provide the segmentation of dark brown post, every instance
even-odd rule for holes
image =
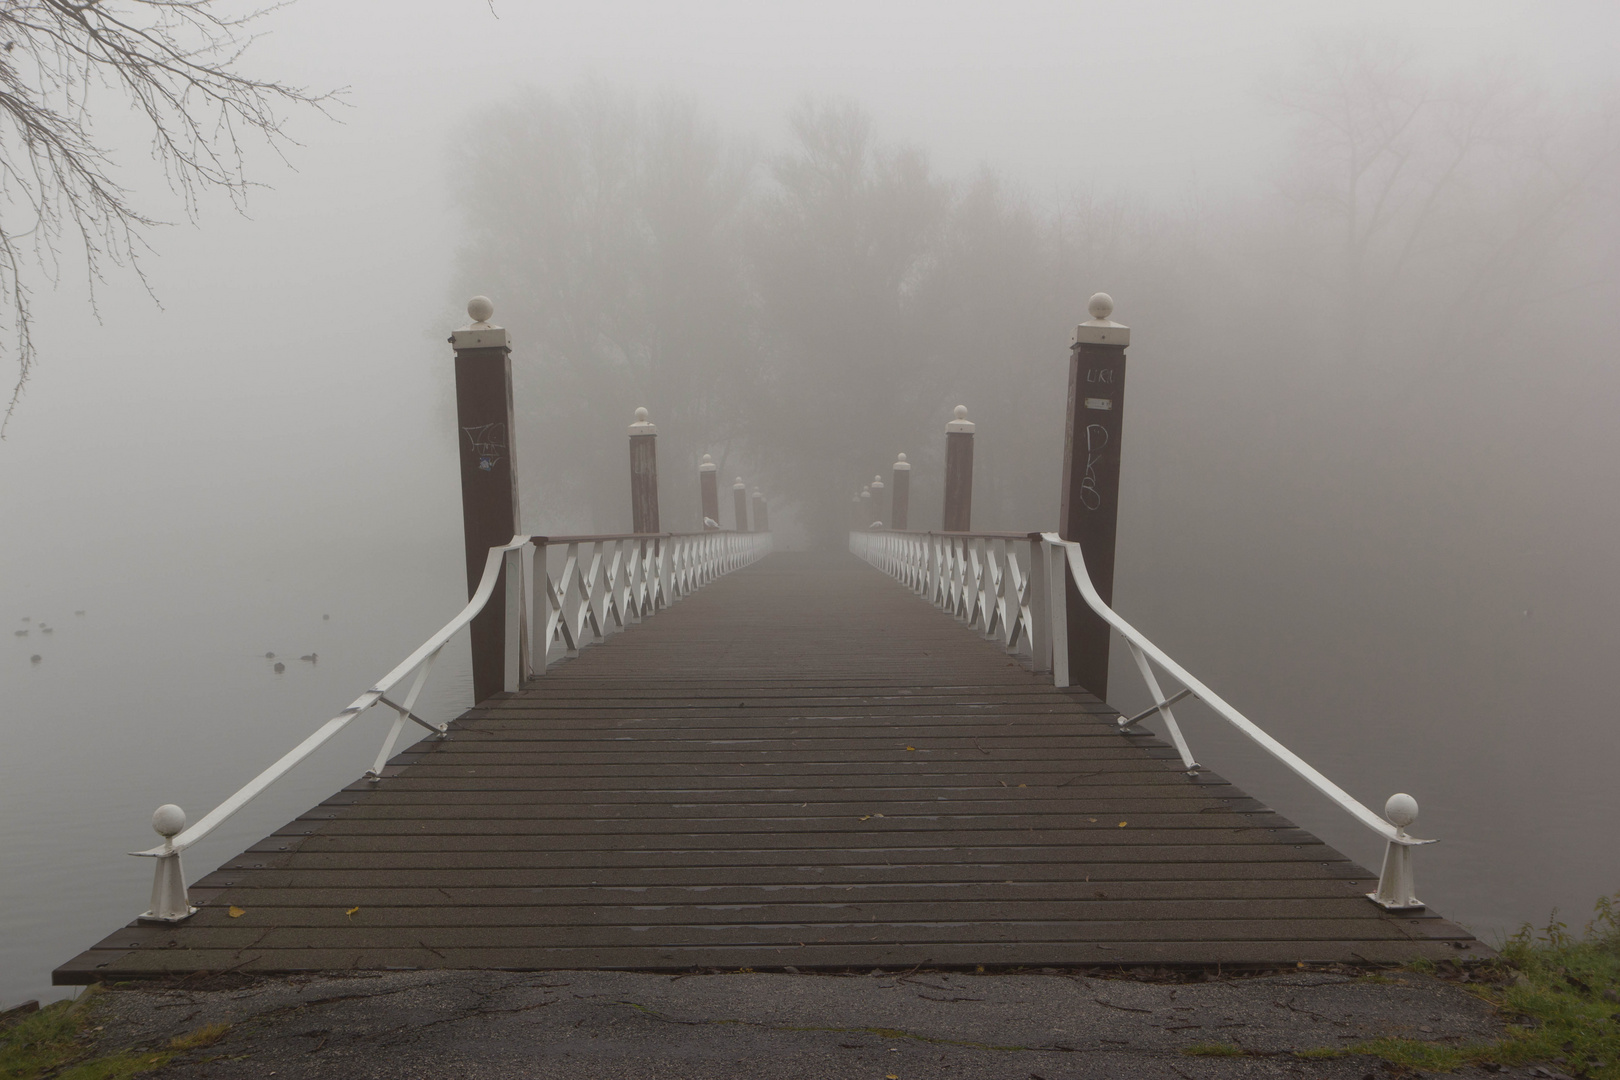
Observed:
[[[735,520],[735,530],[740,533],[749,532],[747,490],[742,478],[738,475],[733,486]]]
[[[489,298],[476,295],[466,306],[472,323],[452,333],[466,564],[469,599],[482,579],[490,548],[510,543],[519,530],[520,514],[513,438],[514,420],[513,387],[507,331],[488,322],[494,310]],[[470,623],[474,702],[482,702],[505,688],[505,569],[484,609]]]
[[[860,494],[857,525],[858,531],[867,532],[871,530],[874,519],[875,508],[870,485],[866,485]]]
[[[910,464],[904,453],[900,453],[897,460],[892,467],[891,494],[890,528],[899,531],[905,531],[908,525]]]
[[[768,513],[765,498],[756,488],[752,496],[754,531],[762,533],[769,531],[768,520]]]
[[[635,421],[629,427],[632,515],[632,533],[655,533],[660,532],[656,464],[656,428],[648,419],[648,410],[643,407],[635,410]]]
[[[967,411],[965,406],[957,405],[954,411],[954,419],[947,424],[945,496],[942,530],[949,532],[967,532],[971,530],[971,511],[973,460],[974,424],[966,419]]]
[[[867,524],[869,528],[873,523],[881,523],[885,508],[883,501],[885,492],[885,486],[880,475],[875,475],[872,483],[866,487],[871,496],[870,510],[873,516]]]
[[[1129,327],[1110,321],[1114,303],[1106,293],[1095,294],[1089,301],[1090,320],[1077,326],[1071,347],[1064,466],[1059,536],[1079,542],[1092,583],[1104,602],[1112,605],[1126,347],[1129,343]],[[1074,583],[1066,576],[1068,657],[1070,682],[1106,701],[1111,628],[1083,602]]]
[[[719,518],[717,482],[717,468],[710,455],[705,454],[699,467],[702,525],[706,532],[720,529]]]

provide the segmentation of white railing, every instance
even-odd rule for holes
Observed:
[[[427,721],[412,711],[434,662],[449,639],[483,611],[500,583],[505,583],[504,687],[515,691],[523,680],[543,675],[558,644],[565,657],[670,605],[721,576],[758,560],[772,549],[770,533],[707,532],[690,534],[647,534],[563,537],[515,536],[510,543],[490,549],[478,587],[464,609],[356,700],[189,828],[179,807],[167,803],[155,812],[152,826],[165,840],[161,846],[130,854],[157,859],[151,906],[140,918],[147,921],[178,922],[196,911],[187,898],[180,853],[197,843],[375,705],[387,706],[395,715],[368,777],[379,780],[407,719],[443,738],[449,725]],[[560,569],[552,574],[548,550],[563,550]],[[409,677],[412,681],[400,701],[390,697]]]
[[[935,605],[945,609],[987,638],[998,641],[1008,653],[1028,657],[1039,671],[1049,670],[1050,650],[1046,641],[1045,592],[1035,587],[1035,577],[1043,567],[1041,556],[1042,541],[1038,534],[999,533],[995,534],[896,532],[852,532],[850,550],[892,576]]]
[[[989,637],[999,628],[1010,653],[1022,627],[1034,671],[1052,673],[1055,686],[1070,686],[1066,579],[1074,581],[1082,601],[1125,640],[1154,704],[1136,715],[1118,719],[1122,731],[1156,714],[1160,716],[1189,775],[1200,771],[1171,707],[1187,697],[1197,700],[1387,842],[1379,888],[1368,897],[1391,911],[1423,908],[1413,893],[1410,848],[1436,841],[1413,838],[1405,830],[1417,820],[1417,802],[1403,793],[1389,798],[1382,818],[1260,728],[1186,670],[1104,602],[1091,581],[1079,542],[1061,540],[1057,533],[1007,534],[852,532],[850,550]],[[1164,694],[1154,664],[1181,687],[1172,694]]]

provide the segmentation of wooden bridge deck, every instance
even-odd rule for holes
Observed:
[[[202,910],[182,926],[128,925],[56,971],[61,984],[202,970],[285,971],[363,968],[721,968],[1353,963],[1486,953],[1464,930],[1432,914],[1390,916],[1364,899],[1375,877],[1216,776],[1185,777],[1172,751],[1153,737],[1119,735],[1113,710],[1084,693],[1058,690],[856,558],[776,553],[559,667],[528,687],[465,713],[444,742],[424,741],[397,757],[379,784],[356,782],[203,879],[191,891]]]

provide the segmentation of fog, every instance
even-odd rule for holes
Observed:
[[[643,404],[658,425],[663,526],[697,528],[699,456],[765,492],[782,543],[840,544],[852,494],[905,451],[914,464],[911,527],[939,526],[944,425],[956,403],[977,423],[974,528],[1025,531],[1056,526],[1069,334],[1099,289],[1131,328],[1115,607],[1209,685],[1371,806],[1404,789],[1423,803],[1418,892],[1439,911],[1488,936],[1559,908],[1574,922],[1620,882],[1615,710],[1608,679],[1620,627],[1620,370],[1616,370],[1620,92],[1610,72],[1620,13],[1612,4],[907,4],[315,4],[276,11],[248,57],[255,74],[346,93],[331,119],[294,114],[287,157],[256,153],[245,214],[208,199],[188,222],[122,106],[95,111],[96,135],[117,150],[126,186],[156,217],[146,288],[115,267],[90,295],[70,248],[55,279],[33,280],[38,364],[0,445],[0,624],[51,623],[1,653],[0,1004],[45,991],[50,969],[123,922],[145,901],[147,817],[164,800],[199,815],[359,692],[453,613],[463,586],[448,334],[480,292],[512,334],[524,527],[541,534],[629,529],[624,427]],[[1196,712],[1187,727],[1199,759],[1366,864],[1379,853],[1362,831]],[[187,859],[194,878],[365,769],[372,735],[342,744]],[[440,715],[466,705],[467,679],[454,670],[432,691]],[[263,653],[322,655],[274,679]],[[1145,701],[1115,656],[1116,705]]]

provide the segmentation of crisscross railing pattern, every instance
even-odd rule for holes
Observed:
[[[530,675],[539,675],[555,660],[553,647],[560,645],[563,656],[578,656],[580,649],[665,608],[719,577],[756,560],[769,549],[769,534],[724,532],[680,534],[532,537],[537,641],[545,644],[523,666]],[[549,568],[550,553],[560,549],[563,554],[555,575]]]
[[[1040,641],[1043,625],[1033,615],[1044,599],[1032,585],[1040,563],[1040,536],[1014,533],[895,532],[852,532],[850,550],[896,578],[930,602],[946,610],[988,638],[998,641],[1008,652],[1035,658],[1038,668],[1045,653]]]
[[[1416,821],[1417,803],[1405,793],[1391,797],[1382,818],[1260,728],[1187,671],[1104,602],[1091,581],[1080,545],[1055,533],[1007,534],[856,532],[850,535],[850,550],[988,636],[1000,636],[1012,653],[1022,627],[1036,672],[1052,672],[1055,686],[1069,687],[1067,581],[1074,581],[1080,600],[1124,639],[1154,704],[1136,715],[1119,719],[1121,731],[1155,715],[1160,716],[1188,773],[1200,770],[1171,707],[1187,697],[1200,702],[1388,843],[1379,888],[1368,897],[1391,911],[1424,907],[1413,894],[1410,848],[1433,842],[1412,837],[1405,829]],[[1182,686],[1168,696],[1162,688],[1154,666]]]
[[[544,537],[516,536],[507,544],[491,548],[479,583],[465,608],[355,701],[194,824],[186,827],[184,814],[174,805],[160,806],[152,822],[164,839],[163,845],[133,854],[157,859],[150,909],[141,919],[175,923],[192,915],[179,857],[367,711],[381,704],[396,714],[367,777],[378,780],[408,720],[443,738],[449,725],[430,722],[412,711],[434,663],[451,637],[483,611],[500,584],[505,586],[505,688],[514,691],[523,680],[544,674],[558,642],[565,656],[577,656],[580,649],[656,612],[719,577],[756,561],[772,549],[770,533],[707,532],[703,533]],[[549,568],[548,550],[563,548],[562,566],[554,578]],[[411,684],[400,702],[389,696],[409,678]]]

